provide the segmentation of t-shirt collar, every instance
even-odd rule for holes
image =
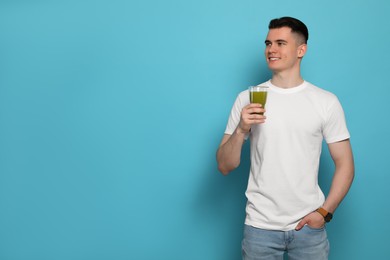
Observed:
[[[270,80],[266,82],[266,85],[269,86],[270,90],[271,90],[278,93],[285,94],[296,93],[301,91],[306,88],[308,84],[307,83],[306,81],[303,81],[303,83],[295,87],[290,88],[286,88],[278,87],[272,84],[271,81],[272,80]]]

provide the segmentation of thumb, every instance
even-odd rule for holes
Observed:
[[[297,224],[297,225],[295,229],[297,231],[301,230],[302,229],[304,225],[306,225],[308,221],[304,218]]]

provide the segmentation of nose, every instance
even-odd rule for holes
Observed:
[[[268,53],[272,53],[276,52],[277,48],[278,47],[274,44],[270,44],[267,46],[268,50],[267,49]]]

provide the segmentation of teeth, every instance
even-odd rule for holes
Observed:
[[[278,60],[280,58],[269,58],[271,61]]]

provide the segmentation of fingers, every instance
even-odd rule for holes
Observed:
[[[258,111],[263,111],[263,110],[265,111],[261,104],[257,103],[251,103],[249,104],[243,108],[243,111],[246,111],[250,113],[258,113]]]
[[[303,227],[304,226],[307,224],[307,219],[305,218],[303,218],[298,224],[295,229],[297,231],[301,230]]]
[[[241,113],[241,118],[240,122],[239,127],[242,131],[246,133],[250,131],[252,125],[255,124],[260,124],[265,122],[266,116],[264,116],[264,114],[266,110],[260,106],[262,105],[253,103],[244,107]]]
[[[307,224],[308,225],[313,228],[320,228],[324,226],[325,224],[324,218],[317,212],[312,212],[304,217],[298,224],[295,229],[296,230],[298,231],[303,228],[303,226]]]
[[[264,123],[266,118],[267,117],[260,113],[262,112],[254,112],[254,113],[243,115],[244,124],[245,123],[249,125]]]
[[[266,111],[265,109],[261,107],[261,104],[250,104],[243,108],[241,117],[245,120],[247,124],[262,123],[263,123],[266,117],[265,118],[264,114]]]

